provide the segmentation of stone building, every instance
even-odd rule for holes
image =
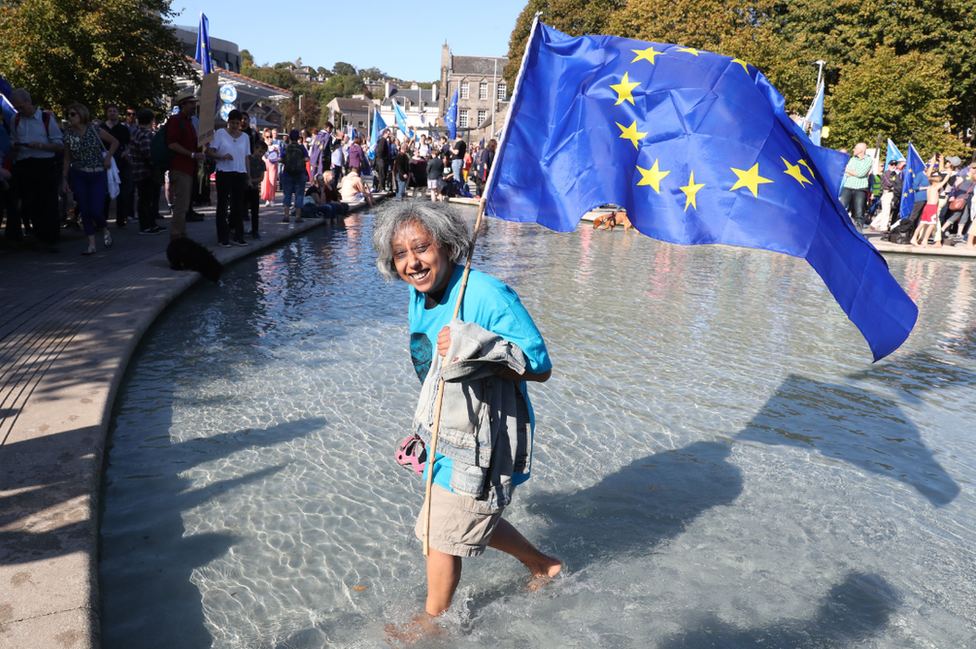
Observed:
[[[449,45],[444,44],[442,48],[441,73],[441,86],[443,90],[440,101],[440,114],[446,114],[454,95],[458,90],[458,130],[466,133],[466,139],[477,143],[483,136],[490,140],[492,132],[497,133],[503,127],[510,100],[510,93],[502,74],[509,59],[505,57],[461,56],[452,54]],[[494,127],[491,119],[494,114]]]

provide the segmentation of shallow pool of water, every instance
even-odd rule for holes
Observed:
[[[570,235],[491,220],[479,241],[474,265],[515,287],[547,340],[555,368],[548,384],[531,386],[537,421],[532,479],[520,489],[506,516],[542,549],[565,560],[563,574],[537,593],[527,589],[528,575],[514,559],[493,551],[467,561],[455,604],[443,620],[444,634],[419,645],[436,647],[961,647],[976,644],[974,385],[976,381],[976,263],[946,259],[888,257],[893,273],[920,306],[920,320],[906,346],[874,366],[866,344],[805,261],[732,247],[675,247],[634,234],[595,232],[586,224]],[[104,648],[298,648],[387,646],[383,626],[422,611],[425,589],[424,561],[412,527],[423,496],[422,481],[393,462],[394,445],[407,432],[420,386],[409,359],[405,284],[383,284],[373,264],[370,215],[358,215],[230,267],[220,286],[201,284],[176,301],[155,323],[132,361],[116,404],[105,476],[100,579]]]

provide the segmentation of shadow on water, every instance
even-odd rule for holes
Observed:
[[[714,507],[732,504],[742,492],[743,482],[739,469],[727,461],[732,446],[727,443],[710,441],[694,443],[680,449],[664,451],[636,460],[604,478],[593,486],[567,494],[536,494],[527,499],[527,510],[550,523],[538,539],[540,547],[550,548],[565,561],[570,570],[577,571],[592,563],[608,558],[619,559],[621,555],[640,555],[649,553],[661,542],[675,537],[704,512]]]
[[[737,435],[738,439],[772,445],[788,445],[816,451],[828,459],[845,462],[862,469],[909,485],[936,507],[947,505],[959,494],[960,487],[936,460],[934,454],[924,443],[920,432],[895,401],[850,385],[834,384],[796,375],[789,375],[744,429]]]
[[[182,517],[183,512],[231,490],[268,478],[285,467],[272,466],[236,478],[214,482],[200,489],[190,489],[189,481],[180,475],[195,466],[227,457],[245,449],[267,447],[301,437],[321,428],[326,422],[320,417],[285,423],[262,430],[241,430],[215,436],[172,444],[162,443],[162,439],[146,440],[133,453],[141,452],[151,457],[152,475],[117,475],[116,480],[139,480],[141,484],[138,489],[127,488],[124,502],[112,502],[103,514],[101,543],[100,584],[102,603],[102,645],[106,648],[150,647],[190,649],[203,649],[212,646],[212,638],[205,625],[200,591],[191,582],[192,571],[226,553],[240,539],[231,533],[187,534]],[[107,496],[103,501],[111,500],[112,482],[105,485]],[[140,467],[129,458],[127,466]]]
[[[711,613],[690,624],[695,629],[670,637],[658,645],[658,649],[727,648],[735,649],[800,647],[811,648],[846,646],[850,643],[868,639],[887,624],[898,603],[896,595],[890,585],[879,576],[868,573],[852,572],[839,584],[833,587],[823,599],[814,616],[807,620],[789,620],[756,628],[743,629],[724,622]]]

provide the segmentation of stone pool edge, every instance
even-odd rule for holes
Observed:
[[[7,368],[5,390],[25,395],[8,434],[12,445],[2,448],[4,484],[26,486],[0,490],[4,506],[0,514],[0,649],[30,647],[101,648],[98,572],[100,488],[103,456],[115,397],[131,357],[151,324],[173,300],[203,278],[197,272],[171,271],[162,251],[99,278],[92,286],[50,304],[36,306],[39,314],[14,334],[13,344],[25,351],[16,368]],[[245,248],[217,249],[214,254],[225,265],[329,223],[328,219],[309,219],[300,224],[269,223],[262,228],[264,239]],[[366,203],[351,204],[351,213],[365,209]]]

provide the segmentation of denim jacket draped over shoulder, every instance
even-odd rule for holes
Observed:
[[[531,453],[532,435],[529,408],[522,390],[522,383],[499,378],[496,373],[508,367],[523,375],[528,363],[518,347],[476,324],[454,319],[450,322],[451,344],[446,357],[452,360],[442,370],[440,357],[435,357],[424,382],[414,420],[414,430],[429,446],[434,423],[439,380],[443,377],[445,385],[439,425],[437,452],[454,460],[450,486],[456,493],[468,495],[484,503],[487,512],[505,506],[511,501],[512,474],[528,472]]]

